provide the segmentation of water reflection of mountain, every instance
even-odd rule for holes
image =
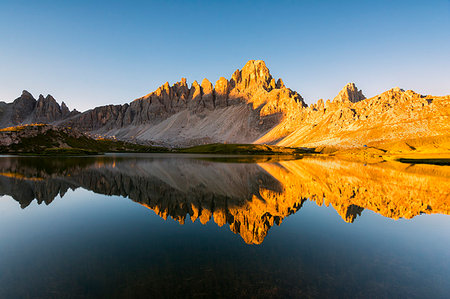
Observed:
[[[24,209],[35,199],[40,203],[50,204],[57,195],[64,196],[68,189],[83,188],[100,194],[125,196],[147,207],[166,220],[169,216],[183,224],[188,213],[192,221],[199,220],[203,225],[212,219],[220,226],[228,223],[232,231],[240,235],[246,243],[260,244],[274,223],[279,225],[285,217],[298,211],[307,198],[319,204],[332,205],[345,221],[352,222],[366,208],[390,218],[411,218],[422,213],[450,214],[450,170],[447,166],[412,165],[397,163],[386,163],[371,165],[335,160],[311,159],[272,162],[264,161],[260,163],[217,163],[202,159],[105,157],[43,159],[28,157],[2,157],[0,161],[0,194],[11,195]]]

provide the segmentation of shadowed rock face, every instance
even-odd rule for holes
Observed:
[[[20,124],[43,123],[51,123],[80,113],[75,110],[71,112],[63,101],[61,107],[51,95],[47,95],[47,97],[40,95],[37,101],[28,91],[24,90],[21,96],[12,103],[7,104],[3,103],[2,111],[0,117],[0,123],[1,127],[15,126]]]
[[[247,244],[261,244],[274,224],[280,225],[284,218],[298,211],[308,199],[320,205],[331,205],[346,222],[353,222],[366,209],[394,219],[414,217],[423,213],[429,214],[433,213],[450,214],[450,172],[446,167],[392,163],[368,165],[337,160],[307,159],[272,162],[263,160],[258,163],[218,163],[196,158],[140,158],[98,157],[43,160],[35,158],[0,158],[0,194],[12,196],[24,209],[35,199],[40,203],[50,204],[57,195],[64,196],[68,189],[84,188],[100,194],[124,196],[152,210],[163,219],[170,217],[183,224],[188,214],[191,220],[205,224],[212,219],[219,227],[228,224],[233,232],[239,234]]]

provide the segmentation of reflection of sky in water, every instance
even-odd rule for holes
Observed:
[[[171,219],[165,221],[151,211],[125,198],[100,195],[81,189],[69,192],[61,199],[57,198],[49,206],[37,205],[35,201],[23,211],[17,203],[7,196],[2,197],[0,203],[0,259],[2,296],[53,294],[59,296],[72,293],[91,296],[104,295],[132,296],[142,294],[165,295],[214,295],[215,293],[245,295],[249,294],[291,296],[307,295],[380,296],[442,297],[450,291],[447,279],[450,273],[450,217],[443,215],[422,215],[409,220],[392,220],[368,211],[353,224],[345,223],[332,207],[318,207],[314,202],[307,202],[299,212],[286,218],[280,226],[274,226],[261,245],[247,245],[227,228],[219,228],[212,220],[205,225],[187,220],[184,226]]]

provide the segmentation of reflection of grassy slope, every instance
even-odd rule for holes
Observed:
[[[249,155],[227,156],[218,155],[216,156],[206,156],[200,155],[197,159],[205,161],[225,163],[274,163],[282,161],[286,161],[295,160],[303,158],[303,156],[293,155],[269,155],[260,154],[256,155]]]
[[[323,147],[316,148],[316,151],[325,154],[329,154],[338,156],[342,158],[348,158],[354,160],[361,160],[367,162],[376,162],[394,160],[402,162],[414,164],[416,163],[425,164],[448,165],[450,158],[450,135],[440,135],[438,136],[432,136],[416,138],[412,138],[398,141],[375,142],[369,143],[364,147],[356,148],[348,148],[344,149]]]
[[[266,155],[283,154],[301,154],[310,152],[304,149],[276,146],[270,145],[248,144],[209,144],[205,145],[196,146],[188,148],[180,149],[179,148],[178,152],[183,153],[191,153],[214,154],[262,154]]]
[[[394,142],[374,143],[374,145],[385,150],[390,154],[409,153],[420,153],[424,154],[439,153],[450,153],[450,135],[440,135],[438,136],[432,136],[417,138],[412,138]]]
[[[75,137],[65,132],[56,130],[49,130],[44,133],[29,137],[23,137],[18,144],[13,144],[8,147],[0,147],[0,152],[7,153],[21,153],[46,154],[67,154],[71,155],[78,154],[85,154],[103,152],[162,152],[167,150],[165,148],[145,146],[120,141],[106,140],[97,140],[84,136]]]

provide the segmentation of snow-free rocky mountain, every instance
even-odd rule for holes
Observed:
[[[372,143],[392,142],[419,138],[448,139],[450,128],[450,96],[438,97],[418,94],[410,90],[405,91],[399,88],[394,88],[376,96],[367,99],[354,83],[347,84],[332,101],[320,99],[316,104],[307,106],[300,94],[286,87],[281,79],[275,80],[262,60],[251,60],[240,70],[236,70],[229,79],[221,77],[214,85],[205,78],[200,84],[195,80],[189,88],[185,78],[172,85],[167,82],[155,91],[124,105],[110,105],[97,107],[82,113],[75,110],[70,111],[64,102],[60,105],[49,95],[35,100],[31,94],[25,91],[12,103],[0,102],[0,126],[5,127],[21,124],[38,123],[49,123],[54,125],[74,128],[87,133],[142,143],[147,143],[178,147],[210,143],[262,143],[289,146],[318,147],[324,146],[341,147],[359,147]]]

